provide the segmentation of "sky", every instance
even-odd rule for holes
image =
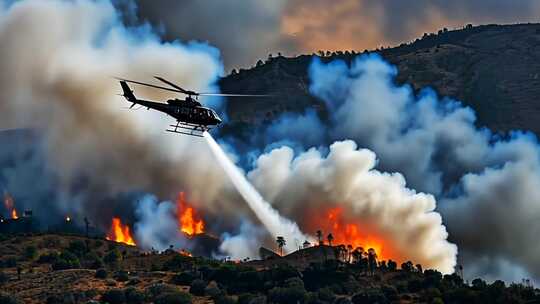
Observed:
[[[418,0],[414,1],[384,0],[375,1],[363,0],[231,0],[222,1],[201,0],[137,0],[138,11],[136,17],[139,22],[146,21],[157,26],[169,40],[196,40],[207,41],[220,49],[227,69],[252,66],[259,59],[267,57],[269,53],[291,55],[315,52],[319,50],[360,50],[397,45],[413,40],[426,32],[434,32],[444,27],[451,29],[469,24],[538,22],[540,14],[540,2],[535,0],[479,0],[475,1],[463,0],[448,1],[440,0]],[[126,0],[117,0],[120,4]]]

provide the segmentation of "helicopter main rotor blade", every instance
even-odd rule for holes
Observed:
[[[151,84],[137,81],[125,79],[117,77],[115,77],[116,79],[127,82],[150,87],[160,89],[178,93],[185,93],[179,90],[161,86]]]
[[[200,93],[197,95],[204,96],[214,96],[233,97],[272,97],[275,95],[270,95],[266,94],[262,95],[254,94],[237,94],[219,93]]]
[[[193,91],[189,91],[184,89],[177,85],[163,78],[158,76],[154,76],[154,78],[180,91],[185,94],[189,95],[193,95],[196,96],[200,94],[198,93]]]

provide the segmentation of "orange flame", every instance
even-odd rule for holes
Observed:
[[[185,199],[185,195],[184,192],[180,192],[177,202],[177,214],[179,225],[179,229],[183,232],[189,236],[191,236],[204,233],[205,224],[203,220],[198,216],[196,211],[193,207],[189,206]]]
[[[324,214],[324,219],[320,221],[314,222],[312,226],[317,227],[322,229],[325,237],[331,232],[333,237],[332,245],[346,245],[344,246],[352,245],[353,250],[359,247],[363,248],[364,252],[367,252],[370,248],[374,249],[377,255],[380,260],[385,259],[401,260],[394,249],[391,243],[374,230],[367,223],[363,224],[356,222],[347,221],[343,215],[343,209],[339,207],[328,209]],[[314,219],[321,218],[319,217],[313,217]]]
[[[134,246],[137,245],[131,235],[130,229],[128,225],[123,225],[120,219],[116,217],[112,218],[112,223],[111,228],[108,235],[107,235],[106,239],[109,240]]]
[[[180,249],[182,250],[179,250],[179,254],[180,254],[187,257],[193,257],[193,255],[188,251],[184,249]]]
[[[5,207],[10,213],[12,219],[18,219],[19,217],[15,208],[14,201],[12,197],[8,192],[4,192],[4,203]]]

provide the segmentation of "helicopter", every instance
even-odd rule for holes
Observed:
[[[204,133],[221,124],[222,120],[214,110],[203,106],[198,100],[199,96],[247,97],[267,97],[271,95],[224,94],[216,93],[201,93],[184,89],[170,81],[158,76],[154,76],[154,78],[168,85],[168,87],[161,86],[143,82],[119,78],[120,84],[123,92],[122,96],[131,103],[130,110],[136,105],[162,112],[176,119],[176,124],[170,125],[166,131],[176,133],[199,137],[203,137]],[[128,83],[136,84],[186,95],[185,99],[168,99],[166,103],[144,100],[136,98]]]

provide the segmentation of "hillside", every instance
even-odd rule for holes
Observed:
[[[268,303],[291,304],[437,303],[540,303],[540,291],[525,283],[506,286],[502,280],[489,284],[479,278],[468,284],[457,274],[445,275],[433,270],[422,270],[421,266],[409,262],[403,263],[399,269],[394,261],[376,261],[376,254],[354,259],[342,253],[342,258],[337,258],[338,246],[315,246],[297,251],[285,257],[274,255],[266,261],[231,262],[189,256],[169,249],[161,253],[154,252],[144,253],[134,247],[100,239],[69,235],[49,234],[28,235],[0,235],[0,303],[40,303],[57,304],[92,303],[129,304],[146,303],[167,304],[171,303],[190,304],[214,303],[219,304],[264,304]]]
[[[443,30],[436,34],[427,34],[411,43],[377,51],[387,60],[398,67],[399,73],[397,79],[399,83],[409,83],[416,89],[430,86],[443,95],[458,99],[470,106],[477,112],[479,125],[488,127],[496,131],[505,131],[517,129],[528,130],[540,135],[540,124],[536,118],[540,113],[540,24],[519,24],[517,25],[486,25],[449,31]],[[281,96],[271,100],[230,100],[228,112],[233,124],[246,123],[253,125],[265,120],[270,120],[284,111],[302,111],[306,106],[314,106],[324,112],[319,101],[309,95],[309,82],[307,71],[312,55],[303,55],[293,58],[280,56],[269,59],[248,70],[241,70],[222,79],[220,85],[223,92],[258,93],[267,92]],[[323,62],[341,58],[349,63],[358,53],[346,52],[345,53],[325,54],[322,58]]]

